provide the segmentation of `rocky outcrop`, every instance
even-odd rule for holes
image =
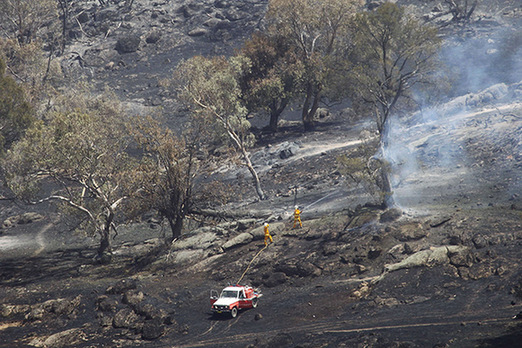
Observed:
[[[247,244],[253,240],[254,238],[251,233],[245,232],[229,240],[224,244],[223,243],[222,247],[225,251],[232,248]]]
[[[74,328],[58,332],[44,338],[35,338],[31,340],[29,345],[34,347],[53,348],[57,348],[70,347],[75,346],[81,342],[82,342],[85,335],[83,331],[79,328]]]
[[[0,228],[5,229],[7,229],[17,224],[21,225],[43,220],[44,218],[45,217],[40,214],[35,212],[29,212],[18,215],[15,215],[8,218],[4,220]]]
[[[472,256],[469,248],[464,246],[448,245],[449,246],[432,247],[432,248],[420,251],[409,256],[403,260],[397,263],[384,265],[384,270],[389,272],[416,267],[427,266],[431,266],[450,263],[456,267],[463,266],[471,266],[472,260]]]

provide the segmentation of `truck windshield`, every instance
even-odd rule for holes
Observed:
[[[221,294],[221,297],[228,298],[237,298],[238,296],[238,291],[232,290],[223,290]]]

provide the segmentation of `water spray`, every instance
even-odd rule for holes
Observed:
[[[334,191],[325,196],[319,199],[314,202],[303,208],[303,210],[305,210],[321,201],[332,195],[338,191]]]

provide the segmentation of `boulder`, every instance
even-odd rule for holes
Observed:
[[[11,227],[15,225],[16,224],[21,224],[19,225],[28,224],[34,222],[39,221],[44,219],[44,216],[35,212],[29,212],[18,215],[16,215],[8,217],[7,219],[3,221],[1,228],[6,229]]]
[[[32,340],[29,344],[30,346],[39,347],[49,347],[58,348],[75,346],[81,342],[84,335],[80,328],[73,328],[65,331],[58,332],[49,336],[45,339],[36,338]]]
[[[205,251],[204,251],[200,249],[195,249],[197,250],[179,250],[167,256],[167,260],[175,264],[182,264],[194,261],[195,260],[201,260],[201,259],[205,254],[206,256]]]
[[[152,340],[156,339],[160,337],[164,334],[165,330],[165,325],[159,320],[154,319],[152,320],[148,320],[144,322],[142,332],[142,338],[146,340]]]
[[[157,31],[152,31],[154,32],[149,33],[146,38],[146,43],[151,44],[157,43],[161,38],[161,33]]]
[[[247,244],[251,242],[254,238],[251,233],[245,232],[240,234],[223,244],[222,247],[225,251],[232,248]]]
[[[207,29],[203,28],[196,28],[194,29],[189,31],[188,34],[189,36],[193,37],[197,37],[206,35],[208,33]]]
[[[470,258],[471,253],[468,247],[460,246],[456,246],[450,245],[448,246],[434,247],[414,253],[398,263],[392,264],[388,264],[384,266],[385,271],[391,272],[396,270],[424,266],[429,266],[452,263],[451,264],[457,267],[466,265],[470,265],[470,260],[472,261],[472,257]]]
[[[149,303],[140,303],[133,307],[136,313],[141,316],[148,320],[159,320],[163,322],[167,317],[167,313],[163,310]]]
[[[296,143],[292,142],[291,143],[287,142],[284,142],[279,148],[279,157],[282,159],[286,159],[293,156],[297,154],[299,147]]]
[[[451,264],[456,267],[471,267],[473,263],[474,259],[473,255],[470,249],[466,247],[462,246],[453,245],[448,247],[448,254]]]
[[[428,231],[426,231],[420,223],[414,223],[410,223],[402,225],[398,228],[397,233],[397,239],[404,242],[418,240],[423,238],[428,235]]]
[[[385,223],[392,222],[398,219],[402,216],[402,210],[398,208],[387,209],[384,213],[381,214],[380,219],[379,218],[380,223]]]
[[[109,297],[105,295],[102,295],[97,298],[95,302],[97,310],[104,312],[115,312],[118,306],[118,301]]]
[[[182,14],[186,19],[190,18],[194,16],[198,13],[201,8],[201,6],[196,3],[190,3],[184,5],[179,8],[178,12]]]
[[[122,301],[124,304],[135,305],[143,301],[144,297],[144,293],[135,289],[127,291],[123,294]]]
[[[329,110],[326,108],[319,108],[316,110],[315,117],[316,117],[320,119],[328,117],[330,114]]]
[[[44,218],[45,217],[40,214],[33,212],[26,212],[28,213],[21,214],[18,221],[16,222],[19,224],[27,224],[44,219]]]
[[[247,17],[247,14],[243,12],[233,8],[232,8],[224,12],[226,18],[230,21],[237,21],[243,19]]]
[[[423,250],[416,253],[397,263],[393,264],[385,265],[384,267],[386,271],[390,272],[406,268],[411,268],[426,265],[429,257],[433,251],[429,250]]]
[[[297,264],[297,275],[301,277],[316,276],[320,276],[321,274],[321,269],[311,263],[306,261],[303,261]]]
[[[119,38],[117,41],[115,49],[121,54],[130,53],[136,52],[138,50],[141,40],[140,36],[136,34],[132,34]]]
[[[218,238],[215,232],[206,232],[202,233],[195,233],[186,237],[181,238],[172,243],[172,250],[177,251],[177,250],[192,249],[201,249],[205,250],[213,246]]]
[[[139,327],[139,318],[137,314],[133,310],[129,308],[124,308],[117,312],[113,319],[113,326],[116,328],[122,328],[135,329]]]
[[[132,290],[137,288],[137,281],[133,279],[122,279],[113,285],[108,287],[105,292],[107,294],[122,294],[128,290]]]
[[[284,262],[278,264],[274,267],[274,271],[278,272],[282,272],[287,276],[291,277],[292,276],[296,276],[298,273],[297,265],[292,263]]]
[[[78,296],[72,299],[61,299],[51,300],[44,303],[47,307],[48,305],[50,309],[49,311],[57,315],[69,315],[75,311],[80,305],[82,296],[78,294]]]

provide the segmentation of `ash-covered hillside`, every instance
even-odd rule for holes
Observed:
[[[356,185],[339,169],[339,156],[359,152],[359,146],[379,139],[373,117],[356,114],[345,104],[333,106],[321,115],[313,132],[304,132],[294,109],[284,113],[279,131],[270,135],[256,130],[257,143],[249,152],[269,199],[261,201],[255,196],[246,168],[224,160],[206,180],[225,182],[231,193],[229,203],[211,210],[212,217],[202,221],[198,216],[186,226],[184,235],[165,248],[163,238],[169,229],[152,216],[139,223],[120,226],[113,241],[114,261],[103,266],[94,261],[98,240],[75,234],[54,208],[1,201],[0,258],[0,347],[516,347],[522,338],[522,253],[522,54],[521,34],[522,9],[518,1],[479,1],[470,21],[453,22],[444,1],[399,1],[423,18],[439,25],[444,42],[441,57],[454,78],[453,87],[434,104],[419,105],[415,113],[396,113],[389,122],[387,146],[382,153],[390,163],[395,209],[382,210],[362,185]],[[115,90],[132,114],[151,113],[160,106],[173,128],[187,119],[186,110],[178,106],[170,92],[162,87],[162,79],[171,74],[181,59],[197,55],[229,55],[253,32],[262,27],[268,1],[134,1],[130,10],[127,1],[74,1],[72,11],[78,20],[60,63],[67,79],[85,78],[101,88],[106,85]],[[242,310],[236,318],[211,315],[208,291],[239,282],[255,286],[263,294],[256,309]],[[303,228],[294,228],[292,216],[295,204],[301,208]],[[274,242],[264,249],[263,224],[267,221]],[[262,128],[268,120],[260,117],[251,121]],[[377,7],[382,1],[368,1],[366,7]]]

